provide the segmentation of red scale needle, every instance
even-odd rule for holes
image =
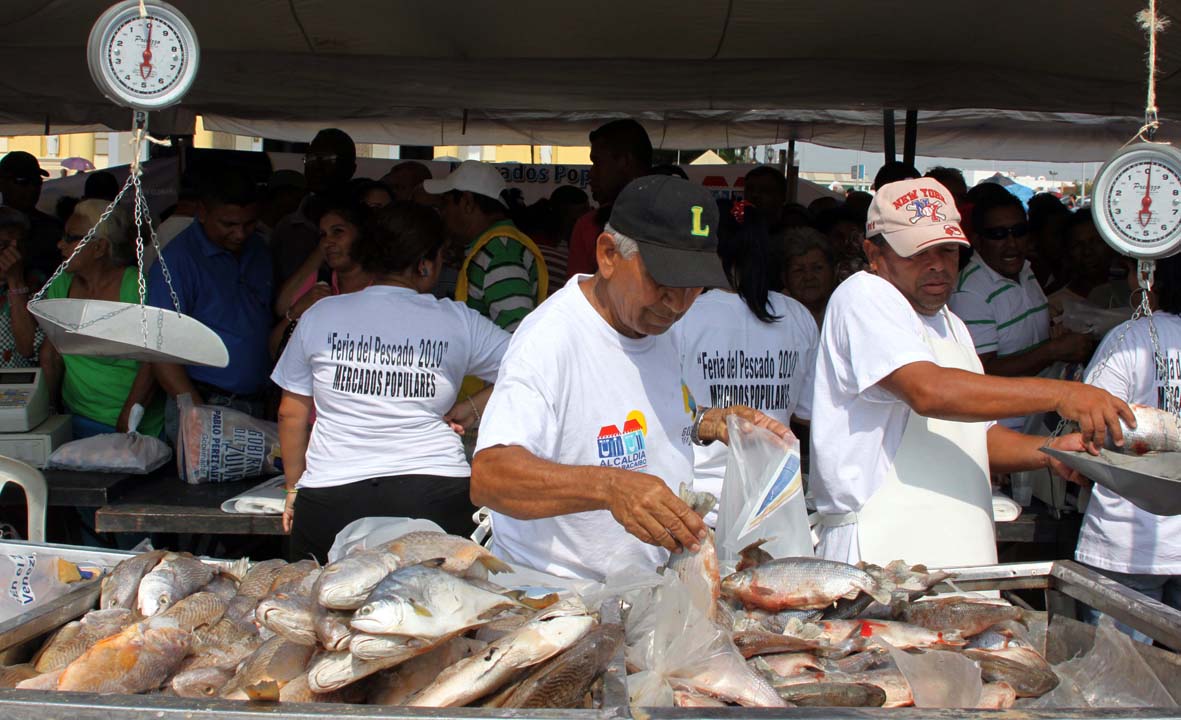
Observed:
[[[1153,214],[1150,208],[1152,203],[1151,194],[1151,176],[1152,168],[1150,164],[1146,171],[1147,179],[1145,193],[1141,201],[1142,205],[1141,209],[1137,214],[1138,221],[1142,227],[1146,227],[1151,220]]]
[[[153,69],[152,61],[151,40],[153,24],[150,20],[146,22],[146,37],[145,48],[143,54],[143,60],[139,66],[139,70],[142,79],[147,80]]]

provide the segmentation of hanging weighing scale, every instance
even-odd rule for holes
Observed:
[[[1123,148],[1101,167],[1093,183],[1092,215],[1097,229],[1105,241],[1120,254],[1137,259],[1141,301],[1132,319],[1143,318],[1148,323],[1157,368],[1163,367],[1164,355],[1160,346],[1148,296],[1153,280],[1156,260],[1181,252],[1181,152],[1170,145],[1150,141],[1156,121],[1154,108],[1146,119],[1147,140]],[[1158,515],[1181,515],[1181,452],[1152,452],[1140,456],[1104,449],[1097,456],[1084,452],[1072,452],[1043,447],[1042,451],[1059,460],[1066,466],[1117,493],[1142,509]],[[1174,414],[1181,433],[1181,409],[1167,401],[1164,409]],[[1102,374],[1111,353],[1098,364],[1091,380]],[[1112,346],[1112,352],[1123,344],[1122,334]]]
[[[192,317],[183,314],[160,248],[141,182],[140,156],[144,142],[168,144],[147,134],[147,112],[178,104],[195,80],[199,58],[199,46],[192,25],[175,7],[157,0],[123,0],[102,13],[90,31],[87,56],[91,75],[101,92],[115,104],[133,109],[133,158],[126,183],[91,230],[27,305],[48,338],[61,353],[225,368],[230,358],[224,344],[215,332]],[[67,298],[43,299],[44,292],[94,236],[97,227],[105,221],[129,192],[133,201],[139,302],[135,303]],[[144,258],[145,244],[151,242],[172,300],[172,310],[147,306]]]

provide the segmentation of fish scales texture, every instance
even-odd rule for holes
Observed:
[[[380,546],[397,557],[400,567],[410,566],[434,559],[443,559],[442,569],[450,573],[464,575],[476,565],[480,565],[485,570],[496,573],[511,571],[511,567],[493,555],[485,548],[467,538],[433,531],[415,531],[399,537]]]
[[[351,651],[343,651],[322,653],[316,656],[308,667],[307,678],[309,685],[313,692],[322,693],[337,690],[383,670],[396,666],[412,658],[430,651],[437,644],[422,644],[421,648],[408,645],[402,654],[368,660],[358,658]]]
[[[358,682],[337,690],[320,693],[315,692],[311,689],[306,672],[289,681],[281,689],[278,696],[278,702],[327,703],[359,703],[365,700],[368,690],[364,682]]]
[[[91,610],[78,621],[71,622],[64,626],[42,647],[33,660],[34,666],[38,672],[44,673],[62,669],[99,641],[118,633],[138,619],[134,611],[119,606],[103,610]]]
[[[1039,697],[1056,688],[1060,681],[1058,677],[1046,660],[1034,650],[1027,648],[1010,648],[1001,650],[964,650],[963,654],[981,665],[982,677],[986,682],[1004,682],[1011,686],[1019,697]]]
[[[190,633],[171,627],[150,627],[145,623],[135,623],[118,634],[100,641],[64,669],[57,685],[57,690],[102,693],[121,693],[134,694],[157,688],[179,667],[189,649]]]
[[[315,579],[309,574],[292,593],[280,591],[274,592],[259,602],[254,613],[258,623],[275,633],[291,641],[306,645],[315,645],[317,641],[316,626],[317,606],[313,600],[309,578]]]
[[[348,649],[353,632],[349,624],[351,613],[329,610],[315,604],[314,629],[317,642],[328,651],[335,651]]]
[[[904,609],[903,618],[906,622],[937,631],[958,631],[962,637],[969,637],[980,633],[997,623],[1019,619],[1022,615],[1022,610],[1012,606],[968,601],[958,598],[943,598],[913,603]]]
[[[804,610],[825,608],[841,598],[854,598],[864,592],[885,603],[890,602],[890,593],[884,590],[871,575],[847,564],[815,558],[782,558],[731,574],[722,581],[722,592],[727,596],[739,600],[748,607],[755,607],[774,612],[792,609]]]
[[[1167,411],[1140,404],[1133,404],[1131,407],[1136,420],[1136,429],[1129,428],[1121,417],[1120,422],[1124,437],[1124,446],[1115,448],[1112,438],[1108,435],[1107,442],[1109,448],[1126,454],[1143,455],[1152,452],[1181,452],[1181,420]]]
[[[270,588],[279,572],[289,564],[281,559],[270,559],[255,563],[247,572],[238,585],[236,595],[260,599],[270,592]]]
[[[517,672],[548,659],[577,642],[596,622],[587,615],[585,607],[575,601],[564,601],[541,613],[517,630],[490,644],[480,652],[445,669],[433,683],[412,698],[407,705],[419,707],[455,707],[465,705],[498,689]]]
[[[0,688],[5,689],[10,689],[15,687],[19,683],[36,677],[41,674],[30,664],[24,663],[14,665],[0,666]]]
[[[154,568],[144,576],[139,585],[137,607],[142,616],[149,617],[161,611],[171,604],[200,589],[212,579],[214,570],[188,553],[170,553],[166,554]]]
[[[221,689],[229,683],[235,674],[233,667],[215,666],[205,666],[186,669],[174,674],[168,685],[177,696],[189,698],[213,698],[217,697]]]
[[[786,701],[800,707],[882,707],[887,699],[886,691],[874,684],[866,683],[836,682],[823,681],[816,683],[786,687],[779,690],[779,695]]]
[[[316,561],[311,559],[307,559],[287,564],[280,567],[273,577],[270,587],[264,592],[260,598],[272,592],[278,591],[301,582],[309,573],[322,569]]]
[[[230,575],[223,573],[218,573],[203,589],[203,591],[212,593],[223,599],[228,604],[236,596],[239,582]]]
[[[744,658],[788,652],[809,652],[826,657],[842,657],[866,648],[867,641],[861,638],[847,638],[833,639],[820,634],[813,638],[803,638],[792,635],[773,633],[762,631],[744,631],[733,634],[733,642]]]
[[[211,592],[201,591],[188,596],[178,601],[162,612],[149,619],[148,624],[153,626],[171,623],[187,632],[192,632],[199,628],[213,625],[220,620],[229,603],[218,595]]]
[[[221,692],[221,697],[229,699],[249,699],[249,690],[264,683],[273,682],[280,688],[305,670],[316,648],[291,642],[280,636],[276,636],[265,642],[243,662],[231,681]]]
[[[502,703],[499,707],[514,708],[569,708],[580,707],[587,692],[594,681],[606,668],[623,639],[623,627],[613,624],[600,624],[591,629],[578,643],[541,666],[524,680]]]
[[[388,575],[399,567],[398,557],[382,549],[369,549],[354,553],[326,566],[320,574],[314,592],[317,601],[324,607],[339,610],[354,610],[363,605],[370,592]]]
[[[386,705],[403,705],[412,696],[433,682],[445,668],[483,649],[487,643],[463,637],[456,637],[434,647],[427,652],[390,669],[382,671],[375,675],[367,700],[369,704]]]
[[[107,575],[101,580],[100,609],[118,608],[135,609],[140,583],[143,577],[156,566],[167,552],[163,550],[153,550],[124,559]]]

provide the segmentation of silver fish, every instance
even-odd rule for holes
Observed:
[[[353,610],[360,607],[368,596],[386,576],[398,568],[400,562],[398,557],[379,548],[360,551],[325,566],[319,577],[315,591],[318,602],[326,608],[341,610]]]
[[[328,651],[336,651],[348,649],[353,632],[349,624],[350,613],[328,610],[316,604],[313,624],[317,642]]]
[[[674,689],[681,689],[703,694],[747,707],[785,707],[785,702],[763,676],[748,667],[736,653],[717,653],[692,666],[692,671],[669,677],[668,681]]]
[[[1143,455],[1150,452],[1181,452],[1181,420],[1167,411],[1140,404],[1132,404],[1131,408],[1135,417],[1136,425],[1134,429],[1128,427],[1121,417],[1120,423],[1124,438],[1124,445],[1120,448],[1115,447],[1109,433],[1107,440],[1109,448],[1126,454]]]
[[[722,581],[722,593],[741,602],[749,608],[755,607],[772,612],[794,609],[820,609],[830,605],[840,598],[854,598],[863,592],[884,603],[890,603],[891,594],[867,573],[847,564],[810,557],[778,559],[731,574]]]
[[[490,644],[478,654],[464,659],[444,670],[434,682],[412,698],[407,705],[417,707],[455,707],[467,704],[499,688],[517,672],[545,661],[571,646],[590,630],[594,622],[580,602],[567,599],[542,612],[528,623],[512,633]]]
[[[606,668],[623,639],[623,628],[618,625],[597,625],[584,635],[576,644],[552,659],[540,665],[500,702],[499,707],[508,708],[573,708],[582,706],[583,699],[592,684]]]
[[[338,690],[380,671],[393,667],[432,650],[446,640],[432,643],[417,641],[408,641],[402,653],[368,660],[360,659],[350,651],[345,651],[322,653],[316,656],[308,667],[307,678],[310,689],[314,692],[323,693]]]
[[[253,565],[238,584],[237,595],[260,599],[270,592],[271,586],[279,572],[289,564],[281,559],[271,559],[258,562]]]
[[[193,668],[179,672],[169,681],[169,686],[177,696],[190,698],[215,698],[226,684],[230,682],[234,675],[234,669],[230,667],[213,665]]]
[[[167,553],[153,569],[144,576],[139,585],[137,608],[144,617],[150,617],[163,610],[169,605],[200,589],[211,580],[214,574],[212,568],[188,553]]]
[[[898,649],[927,648],[942,646],[964,646],[966,642],[957,630],[940,631],[896,621],[878,620],[835,620],[817,623],[823,629],[825,637],[832,642],[838,642],[852,638],[881,638]]]
[[[163,550],[153,550],[124,559],[101,581],[100,610],[118,607],[129,609],[135,608],[140,583],[143,577],[156,566],[167,552]]]
[[[265,699],[278,699],[278,693],[285,684],[303,673],[315,651],[314,647],[293,643],[281,637],[277,636],[265,642],[243,662],[231,681],[221,690],[221,698],[242,700],[255,699],[262,694]]]
[[[718,603],[721,593],[721,581],[719,571],[719,565],[713,533],[707,529],[707,536],[700,544],[700,549],[696,553],[686,549],[671,554],[666,568],[678,576],[689,593],[695,605],[706,614],[711,621],[717,619]],[[705,516],[717,502],[715,497],[708,493],[693,493],[685,483],[680,484],[680,496],[698,515]]]
[[[1020,619],[1022,611],[1014,606],[983,602],[973,602],[960,598],[952,597],[927,600],[909,605],[904,609],[903,618],[906,622],[938,631],[955,632],[964,637],[975,635],[998,623]]]
[[[421,564],[400,569],[389,574],[371,593],[349,623],[354,629],[363,633],[394,634],[423,638],[436,638],[480,624],[483,620],[490,619],[496,610],[516,604],[512,598],[477,588],[463,579],[428,564]]]

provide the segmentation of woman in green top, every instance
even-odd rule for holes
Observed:
[[[146,409],[138,430],[141,434],[159,436],[163,426],[162,396],[157,397],[155,381],[149,364],[120,359],[62,354],[46,338],[41,351],[41,362],[52,389],[60,388],[64,408],[73,415],[74,439],[105,433],[127,432],[130,410],[137,402]],[[126,212],[119,207],[97,229],[92,239],[48,288],[44,297],[50,299],[63,298],[139,302],[137,268],[128,265],[134,258],[131,237],[132,226]],[[103,200],[83,200],[77,206],[65,225],[65,233],[58,245],[64,258],[69,258],[90,228],[95,226],[108,204]]]

